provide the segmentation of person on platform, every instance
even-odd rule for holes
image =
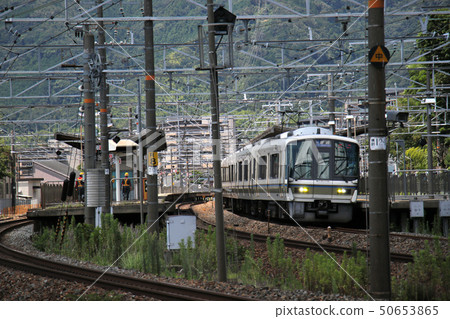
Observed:
[[[78,196],[78,200],[80,201],[84,201],[84,181],[83,177],[84,173],[82,172],[80,172],[80,174],[76,181],[75,186],[75,188],[77,192]]]
[[[122,184],[122,188],[123,200],[129,200],[129,196],[131,188],[131,183],[129,179],[128,178],[129,174],[127,173],[125,173],[125,177],[122,181],[121,186]]]

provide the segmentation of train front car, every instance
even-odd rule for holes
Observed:
[[[287,197],[289,215],[295,220],[309,222],[347,223],[352,221],[353,206],[357,198],[357,188],[359,176],[359,145],[355,140],[348,138],[333,135],[331,131],[323,128],[310,127],[282,134],[279,139],[286,138],[286,167]]]
[[[225,206],[232,208],[234,213],[245,214],[267,218],[270,214],[271,218],[292,219],[305,222],[347,223],[352,221],[353,207],[357,197],[357,186],[359,175],[359,147],[357,142],[352,139],[333,135],[330,130],[318,127],[307,127],[280,134],[275,137],[264,139],[247,146],[222,161],[222,168]]]

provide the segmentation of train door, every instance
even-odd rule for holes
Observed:
[[[278,199],[278,197],[281,192],[281,186],[279,182],[280,168],[280,157],[279,153],[273,153],[275,154],[270,154],[269,159],[269,192],[274,199]]]
[[[243,162],[243,189],[244,195],[246,199],[250,199],[249,184],[249,160],[247,159],[246,158]]]
[[[257,185],[256,184],[256,172],[257,162],[255,158],[253,157],[252,156],[252,161],[251,178],[251,183],[252,195],[255,195]]]

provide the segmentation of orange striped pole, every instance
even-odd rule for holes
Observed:
[[[89,30],[87,25],[87,29],[83,39],[85,63],[84,66],[83,82],[84,92],[84,101],[84,147],[85,154],[84,161],[85,165],[84,166],[87,172],[86,178],[89,179],[88,175],[90,170],[95,168],[96,140],[95,135],[95,106],[94,91],[89,77],[90,71],[89,63],[94,53],[94,38],[93,34]],[[95,207],[88,207],[87,203],[89,199],[86,195],[85,207],[84,222],[91,225],[95,225]],[[87,181],[85,189],[85,195],[88,194],[90,185]]]

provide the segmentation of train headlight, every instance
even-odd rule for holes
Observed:
[[[343,188],[338,188],[337,191],[338,194],[345,194],[349,193],[347,189]]]
[[[304,194],[309,192],[309,189],[306,187],[299,187],[298,190],[299,193],[303,193]]]

